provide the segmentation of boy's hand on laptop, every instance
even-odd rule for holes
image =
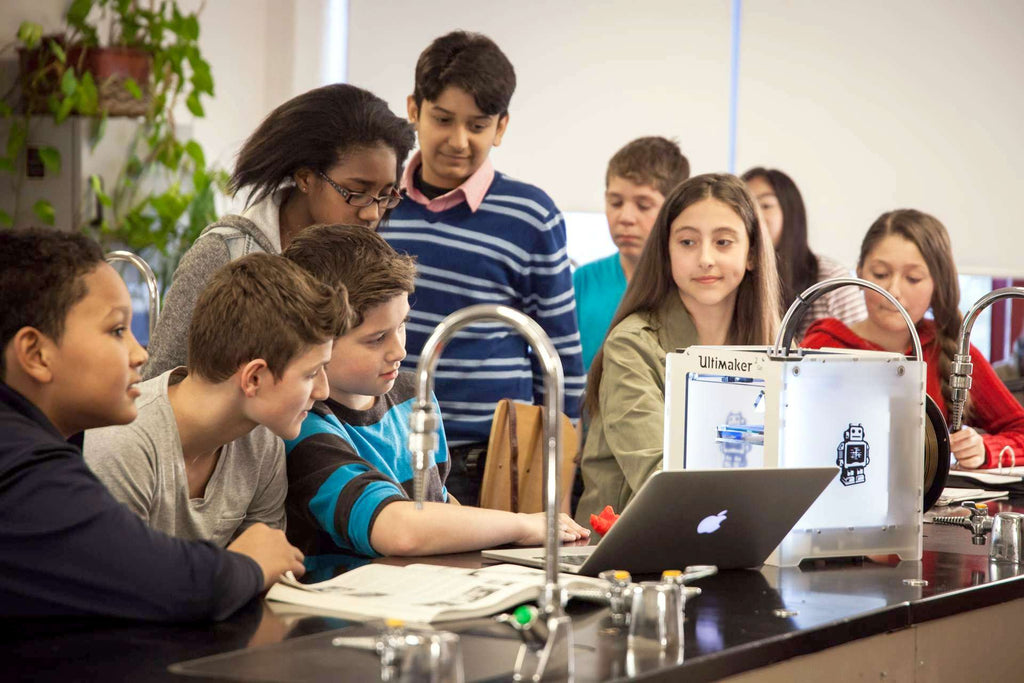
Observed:
[[[544,544],[546,535],[546,513],[540,513],[527,514],[519,513],[525,522],[524,535],[516,541],[517,544],[527,546],[536,546]],[[560,541],[565,542],[570,542],[588,538],[590,534],[588,530],[577,524],[568,514],[560,513],[558,521],[560,528]]]
[[[257,523],[247,529],[233,542],[226,549],[245,555],[257,562],[263,573],[265,590],[269,589],[285,571],[292,571],[295,576],[301,576],[305,570],[302,552],[288,542],[283,531],[278,529],[272,529],[263,523]]]

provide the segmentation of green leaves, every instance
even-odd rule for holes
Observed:
[[[0,226],[9,228],[13,226],[13,217],[4,210],[0,209]]]
[[[103,242],[115,241],[141,253],[161,252],[165,278],[204,227],[217,218],[217,198],[227,191],[229,176],[222,168],[208,167],[205,152],[197,140],[177,138],[173,112],[182,102],[193,117],[205,117],[204,98],[215,94],[214,75],[199,46],[200,29],[199,12],[184,12],[179,5],[202,6],[189,0],[66,0],[64,38],[46,38],[41,25],[25,21],[18,29],[19,45],[36,50],[38,67],[22,85],[35,93],[35,111],[48,111],[54,122],[63,123],[72,114],[90,115],[89,143],[94,146],[105,134],[108,114],[100,109],[99,82],[86,68],[82,53],[71,46],[99,47],[101,34],[105,45],[133,47],[149,54],[153,60],[149,82],[128,78],[122,80],[123,88],[134,100],[148,102],[147,110],[124,157],[120,174],[115,178],[89,176],[90,195],[105,208],[102,218],[86,228]],[[28,116],[16,113],[6,102],[0,101],[0,117],[10,123],[6,140],[0,139],[0,175],[24,173],[19,167],[28,138]],[[61,173],[63,159],[55,147],[43,147],[38,152],[47,176]],[[44,198],[30,207],[35,220],[42,224],[56,224],[55,206]],[[27,213],[16,205],[0,211],[0,226],[12,224],[14,214]]]
[[[189,140],[184,147],[185,153],[195,162],[196,169],[201,170],[206,168],[205,156],[201,146],[194,140]]]
[[[191,82],[195,92],[213,95],[213,89],[214,85],[211,70],[209,64],[203,59],[197,57],[195,58],[190,58],[190,64],[192,68],[192,73]]]
[[[74,0],[69,8],[67,12],[66,19],[69,25],[73,27],[78,27],[82,26],[93,7],[95,0]]]
[[[130,93],[135,100],[140,100],[144,97],[141,89],[133,77],[126,77],[121,85]]]
[[[53,40],[47,40],[47,46],[51,52],[61,64],[67,64],[67,56],[63,47]]]
[[[103,190],[102,179],[96,174],[92,174],[89,178],[90,185],[93,192],[102,205],[108,207],[112,207],[112,198]]]
[[[77,97],[75,110],[82,115],[93,116],[99,112],[99,92],[93,76],[90,72],[85,72],[80,80],[76,91]]]
[[[16,119],[12,124],[9,133],[6,147],[7,155],[12,159],[16,158],[24,147],[27,137],[27,122],[23,119]]]
[[[205,116],[204,110],[199,100],[198,94],[195,92],[191,92],[186,99],[186,106],[193,115],[200,118]]]
[[[19,27],[17,34],[17,38],[27,49],[32,49],[38,46],[41,40],[43,33],[43,29],[41,25],[37,23],[25,21]]]
[[[61,80],[60,89],[63,94],[67,99],[74,95],[78,88],[78,80],[73,70],[66,70]]]
[[[62,101],[61,101],[55,114],[55,123],[60,124],[69,116],[75,105],[75,100],[71,98],[66,98]]]
[[[32,210],[36,217],[48,225],[53,226],[55,223],[55,211],[53,206],[48,200],[39,200],[33,205]]]
[[[46,174],[51,175],[59,175],[61,168],[61,156],[58,150],[53,147],[47,146],[39,148],[39,154],[40,158],[43,163]]]
[[[182,19],[179,25],[179,32],[181,36],[189,40],[194,41],[198,40],[199,36],[199,24],[196,15],[191,14],[182,18]]]

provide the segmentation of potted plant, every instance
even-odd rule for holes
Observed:
[[[207,167],[203,150],[196,141],[179,139],[174,123],[174,110],[181,101],[196,118],[204,115],[201,97],[214,95],[212,73],[199,48],[198,12],[183,12],[175,0],[73,0],[65,17],[66,28],[61,34],[44,36],[40,26],[25,21],[19,28],[16,41],[22,71],[16,88],[0,102],[0,117],[11,119],[6,148],[0,148],[0,168],[20,182],[20,162],[33,114],[44,113],[59,124],[71,116],[92,116],[92,145],[103,137],[108,116],[136,116],[140,122],[115,183],[105,188],[96,175],[89,178],[90,189],[105,210],[101,219],[87,228],[107,246],[123,246],[146,255],[167,280],[181,255],[204,226],[216,218],[215,197],[226,189],[227,173]],[[51,172],[60,172],[61,158],[56,149],[43,147],[39,151],[40,162]],[[36,218],[45,223],[54,224],[53,206],[42,199],[32,208]],[[12,215],[0,208],[0,224],[11,225]]]

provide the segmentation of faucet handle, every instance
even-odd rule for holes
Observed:
[[[988,517],[988,505],[985,503],[977,503],[973,501],[966,501],[961,503],[962,507],[969,510],[971,518],[978,517]]]
[[[633,584],[631,575],[628,571],[620,570],[607,570],[599,573],[598,578],[607,582],[608,586],[606,593],[613,622],[621,624],[627,623],[632,599]]]

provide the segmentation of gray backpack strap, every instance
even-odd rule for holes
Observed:
[[[238,215],[227,214],[218,221],[206,227],[197,239],[201,239],[208,235],[215,235],[222,239],[228,249],[230,260],[235,260],[256,250],[264,251],[252,235],[260,230],[255,223],[248,219]]]

